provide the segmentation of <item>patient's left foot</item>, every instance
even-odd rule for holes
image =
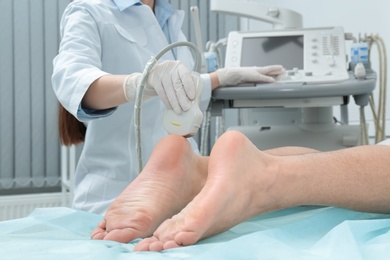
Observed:
[[[177,213],[195,197],[203,186],[207,175],[207,168],[208,158],[195,155],[186,139],[180,136],[170,135],[159,142],[147,164],[142,172],[121,194],[112,204],[109,208],[102,222],[93,231],[91,235],[92,239],[99,239],[112,240],[126,243],[138,238],[143,238],[151,235],[162,222]]]

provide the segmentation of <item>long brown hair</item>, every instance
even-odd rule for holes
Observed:
[[[86,126],[83,123],[79,121],[70,113],[59,103],[59,116],[58,120],[59,134],[60,140],[63,145],[67,146],[80,144],[80,143],[84,142],[86,130]]]

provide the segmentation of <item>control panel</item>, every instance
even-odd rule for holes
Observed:
[[[286,70],[284,74],[277,77],[276,80],[280,82],[332,83],[349,79],[348,70],[348,65],[345,47],[344,31],[342,27],[328,27],[326,28],[317,28],[286,30],[279,30],[252,32],[240,32],[236,31],[230,32],[228,37],[225,61],[225,67],[263,66],[272,65],[283,65]]]

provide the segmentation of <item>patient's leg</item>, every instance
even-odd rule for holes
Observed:
[[[161,224],[152,237],[142,240],[134,249],[138,251],[158,251],[183,245],[191,245],[203,238],[225,231],[233,226],[258,214],[278,209],[282,206],[275,202],[275,197],[268,193],[276,178],[274,174],[270,174],[270,165],[265,161],[272,160],[273,156],[268,155],[260,151],[243,135],[234,131],[230,131],[221,136],[214,146],[210,156],[208,179],[202,191],[178,214]]]
[[[203,186],[207,175],[207,168],[208,158],[195,155],[186,139],[180,136],[170,135],[158,143],[142,173],[130,184],[112,204],[105,215],[104,219],[92,233],[91,236],[94,239],[103,239],[112,240],[120,242],[128,242],[137,238],[143,238],[151,235],[162,222],[177,213],[190,202]]]

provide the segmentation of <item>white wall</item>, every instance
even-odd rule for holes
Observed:
[[[382,38],[386,46],[390,41],[390,30],[388,25],[390,24],[390,1],[380,0],[326,0],[249,0],[277,7],[290,9],[298,12],[302,14],[304,27],[342,26],[346,32],[350,32],[355,36],[370,34],[378,35]],[[359,120],[359,112],[357,107],[352,98],[349,107],[349,118],[351,124],[358,124]],[[252,21],[248,23],[244,21],[241,28],[248,28],[252,30],[263,29],[270,29],[271,26],[262,22]],[[379,72],[379,61],[377,47],[373,45],[372,54],[372,66],[375,71]],[[370,134],[374,132],[373,130],[371,109],[366,108],[366,117],[370,124]],[[386,110],[386,115],[387,121],[390,122],[390,103]],[[390,133],[390,124],[388,123],[386,131],[388,136]],[[374,94],[377,103],[377,99],[378,85]],[[339,117],[339,111],[335,109],[335,116]],[[347,52],[349,55],[349,45],[347,45]],[[389,90],[386,96],[390,96]],[[387,72],[390,72],[388,67]]]

